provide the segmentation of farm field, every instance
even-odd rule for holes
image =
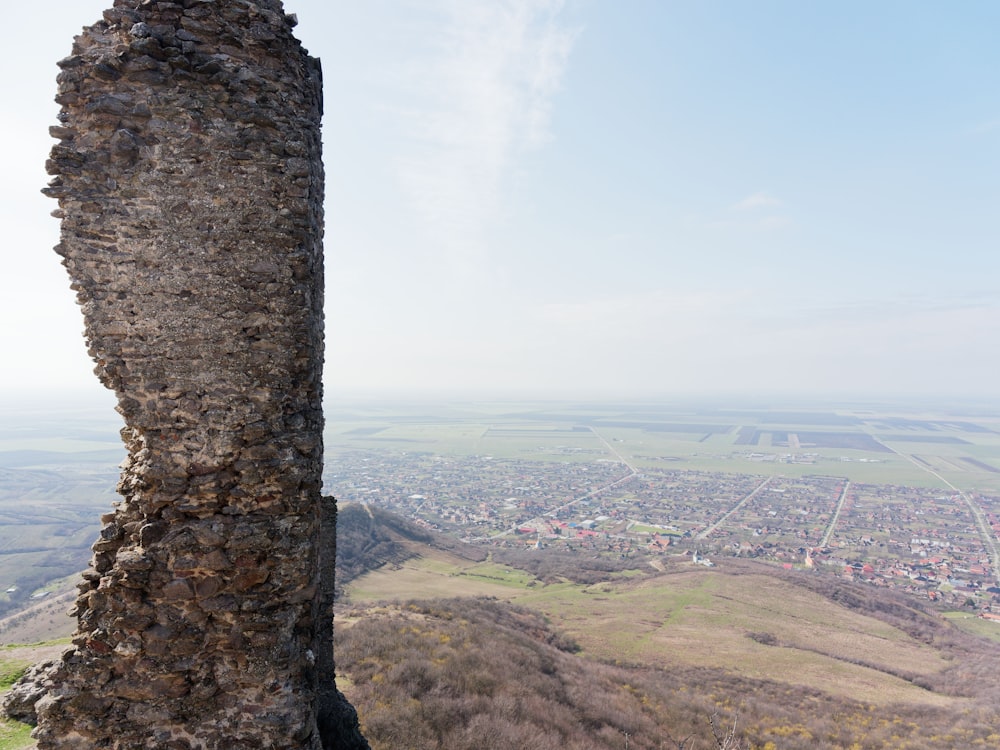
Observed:
[[[696,404],[487,403],[333,403],[327,407],[325,490],[342,500],[377,504],[484,545],[600,548],[607,555],[657,555],[680,549],[714,555],[761,555],[793,565],[807,565],[810,549],[823,549],[812,561],[835,568],[870,566],[925,595],[934,590],[961,603],[970,597],[985,605],[987,588],[999,582],[1000,546],[989,526],[1000,514],[1000,414],[982,410],[909,409],[892,405],[784,409]],[[112,507],[123,449],[117,434],[121,422],[110,405],[91,408],[70,404],[0,406],[0,616],[33,604],[50,583],[85,567],[99,530],[99,515]],[[917,570],[922,559],[938,560],[936,571]],[[938,554],[949,537],[960,549]]]
[[[38,603],[43,597],[56,595],[46,586],[87,566],[91,546],[98,535],[100,514],[108,511],[117,497],[118,465],[126,455],[118,434],[122,422],[112,408],[86,407],[78,403],[41,403],[0,404],[0,616]]]
[[[834,409],[793,411],[649,405],[619,405],[473,404],[449,407],[334,408],[328,417],[327,447],[330,457],[357,450],[393,450],[453,455],[475,455],[542,460],[582,461],[620,457],[641,468],[683,468],[696,470],[777,475],[835,474],[855,481],[916,486],[942,486],[942,478],[965,491],[1000,492],[1000,415],[988,411],[944,410],[932,411],[883,406],[877,409],[848,406]]]
[[[679,553],[759,558],[861,579],[954,606],[993,607],[1000,592],[1000,418],[991,413],[845,408],[821,410],[730,409],[652,405],[513,405],[508,412],[495,404],[454,407],[433,418],[427,409],[390,413],[334,412],[327,436],[326,488],[341,501],[376,504],[483,546],[577,549],[623,557]]]

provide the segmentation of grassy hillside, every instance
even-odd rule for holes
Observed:
[[[734,725],[743,750],[985,748],[1000,747],[1000,685],[1000,643],[958,630],[949,620],[913,599],[827,577],[734,560],[707,569],[683,559],[657,565],[537,551],[483,551],[437,535],[385,511],[350,505],[341,510],[337,564],[342,588],[336,625],[338,684],[356,706],[373,749],[618,748],[657,749],[717,747],[714,735]],[[33,650],[0,651],[0,669],[12,674],[41,655]],[[0,750],[30,746],[25,728],[8,724],[0,728]],[[40,606],[35,627],[49,616]],[[21,632],[35,632],[28,616]]]
[[[0,750],[21,750],[27,748],[34,747],[34,743],[30,736],[31,727],[20,723],[0,720]]]
[[[67,646],[68,641],[56,641],[44,644],[6,646],[0,649],[0,695],[7,691],[10,687],[21,675],[27,667],[33,664],[54,658]],[[9,721],[0,719],[0,750],[23,750],[34,746],[34,742],[30,736],[31,727],[19,722]]]
[[[448,563],[440,554],[412,559],[395,571],[381,571],[361,578],[347,589],[352,602],[406,600],[411,596],[488,595],[533,608],[578,642],[588,657],[619,664],[639,664],[669,669],[680,666],[721,668],[753,679],[779,676],[789,684],[817,688],[826,693],[884,704],[906,700],[929,705],[950,705],[954,700],[925,688],[952,664],[952,652],[873,615],[838,604],[821,594],[748,565],[710,570],[691,566],[671,572],[586,585],[569,583],[543,584],[517,570],[489,564]],[[943,639],[969,640],[936,617],[910,610]]]
[[[440,534],[435,534],[398,515],[373,506],[357,504],[349,504],[338,509],[337,528],[337,589],[341,594],[344,588],[358,577],[379,569],[397,570],[409,560],[430,551],[445,553],[456,559],[483,560],[486,553]]]
[[[594,582],[600,562],[580,557],[572,575],[553,575],[566,561],[536,559],[478,560],[397,535],[394,543],[408,551],[405,557],[356,577],[344,590],[348,602],[337,617],[338,666],[375,747],[475,747],[465,738],[470,726],[504,724],[495,709],[527,685],[529,695],[508,710],[507,720],[538,740],[532,747],[620,747],[626,731],[632,747],[677,747],[689,736],[713,748],[709,716],[736,718],[746,746],[780,748],[919,748],[1000,746],[998,699],[993,677],[1000,668],[1000,650],[995,642],[957,630],[943,617],[911,599],[831,579],[737,560],[711,569],[680,562],[657,569],[610,570]],[[512,611],[536,641],[576,645],[580,653],[548,653],[561,684],[594,684],[601,706],[618,706],[617,718],[590,715],[589,703],[576,701],[587,690],[569,691],[563,707],[548,705],[540,682],[536,691],[523,637],[511,635]],[[469,670],[499,680],[476,699],[466,692]],[[587,730],[576,734],[544,724],[544,716],[559,714]],[[398,732],[404,722],[437,725],[412,743]],[[521,746],[500,732],[497,746]],[[438,695],[464,696],[458,707]]]
[[[49,583],[45,589],[49,594],[14,613],[0,617],[0,644],[18,644],[42,642],[65,637],[72,633],[76,623],[68,614],[76,598],[79,574]]]
[[[483,750],[517,748],[621,748],[628,733],[629,747],[639,749],[716,747],[710,722],[714,716],[717,727],[736,725],[740,747],[773,750],[868,748],[908,749],[997,747],[1000,737],[991,729],[997,718],[994,706],[967,699],[939,707],[923,703],[876,704],[786,682],[780,674],[771,679],[751,678],[723,668],[675,665],[666,670],[652,666],[620,666],[573,653],[577,645],[535,612],[495,599],[458,598],[350,607],[341,614],[337,632],[338,664],[341,687],[359,711],[364,732],[374,750]]]

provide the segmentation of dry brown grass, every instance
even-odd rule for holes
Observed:
[[[774,679],[872,703],[885,704],[899,701],[946,705],[956,700],[931,693],[896,675],[930,676],[949,665],[937,650],[876,619],[836,605],[814,593],[764,575],[730,575],[718,570],[696,570],[632,582],[606,584],[584,597],[561,592],[541,592],[520,597],[517,602],[537,607],[582,645],[586,653],[605,660],[669,667],[676,665],[722,668],[748,677]],[[747,636],[760,633],[772,635],[776,645],[765,645]]]
[[[70,590],[54,593],[38,603],[16,613],[0,619],[0,645],[34,643],[68,637],[75,630],[76,622],[67,614],[76,597],[75,585]]]
[[[465,574],[482,566],[441,553],[432,553],[393,570],[380,570],[360,578],[348,590],[352,602],[430,597],[487,595],[514,601],[545,613],[555,625],[579,642],[587,655],[614,663],[643,664],[666,668],[674,666],[721,668],[749,678],[781,680],[789,684],[880,705],[902,702],[939,706],[954,705],[961,700],[933,693],[909,681],[916,677],[930,677],[950,664],[937,649],[876,618],[853,611],[788,581],[761,574],[692,568],[647,578],[613,581],[587,586],[563,584],[516,588]],[[749,635],[768,634],[776,645],[765,645]]]

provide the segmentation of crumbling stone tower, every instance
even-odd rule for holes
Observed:
[[[332,528],[333,504],[321,501],[323,325],[321,107],[321,68],[291,35],[295,20],[276,0],[115,0],[113,9],[75,40],[72,56],[61,61],[57,101],[63,106],[48,171],[55,176],[46,192],[59,200],[62,255],[84,314],[88,344],[102,382],[117,394],[129,456],[123,467],[118,508],[108,516],[75,608],[79,626],[73,645],[48,679],[48,692],[36,703],[39,748],[366,748],[333,681],[330,601],[333,546],[320,527]]]

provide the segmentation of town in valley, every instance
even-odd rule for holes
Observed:
[[[879,405],[786,409],[677,404],[401,403],[342,403],[328,404],[324,485],[340,504],[361,503],[392,510],[422,525],[485,548],[519,549],[542,555],[554,551],[624,560],[654,569],[670,562],[710,567],[727,558],[749,558],[806,574],[837,576],[909,594],[982,620],[1000,620],[1000,415],[981,408],[939,409]],[[0,616],[9,615],[72,586],[99,531],[99,516],[113,504],[117,467],[123,456],[113,413],[25,410],[23,416],[11,409],[0,442],[0,512],[4,520],[0,564]]]
[[[610,406],[548,407],[504,411],[494,404],[492,412],[457,409],[433,417],[411,410],[379,414],[346,411],[330,427],[325,485],[340,501],[375,504],[479,546],[566,551],[646,560],[651,565],[678,557],[705,567],[724,557],[752,558],[790,569],[831,575],[901,591],[1000,623],[1000,434],[996,417],[881,413],[866,409],[798,412]]]

